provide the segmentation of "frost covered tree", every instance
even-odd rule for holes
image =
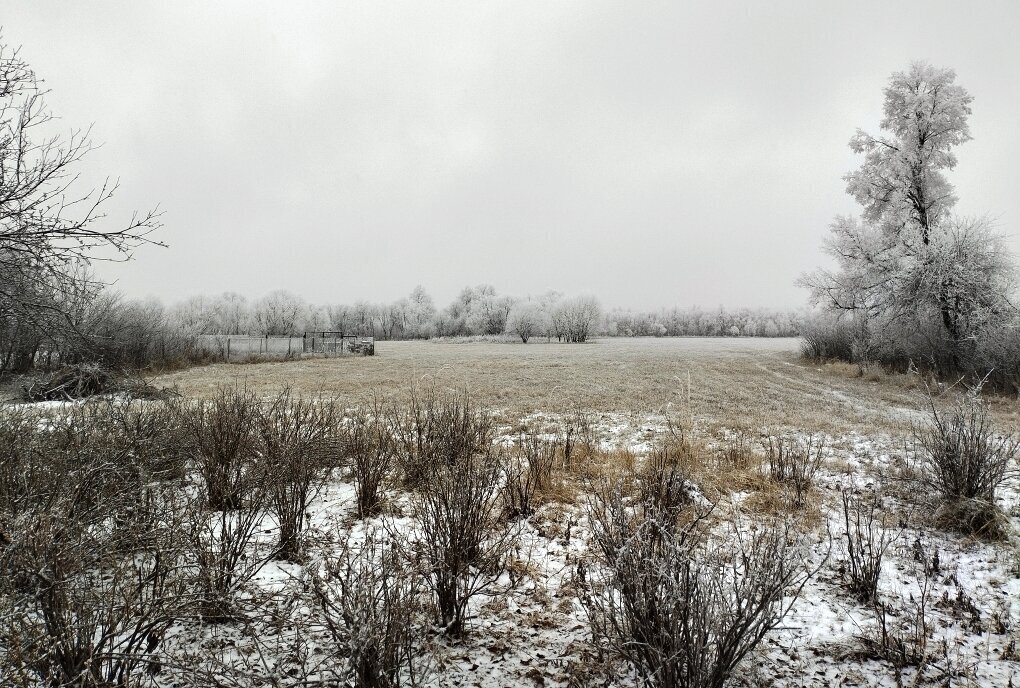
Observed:
[[[548,326],[546,322],[548,315],[540,302],[530,299],[518,301],[512,308],[507,317],[507,331],[521,338],[523,343],[527,344],[531,337],[545,332]]]
[[[433,331],[433,322],[436,315],[436,309],[433,299],[421,285],[417,285],[412,291],[408,299],[408,335],[414,338],[429,338]]]
[[[250,326],[250,309],[246,298],[242,295],[232,292],[225,292],[214,299],[211,306],[215,331],[211,334],[241,334],[247,332]]]
[[[576,343],[584,343],[593,334],[601,316],[601,306],[597,298],[593,296],[578,296],[559,302],[553,310],[553,325],[557,338]]]
[[[836,217],[823,250],[835,260],[836,270],[820,270],[801,278],[800,283],[810,289],[813,302],[828,309],[856,315],[873,335],[922,329],[938,333],[939,342],[931,344],[946,351],[950,367],[959,368],[963,349],[981,336],[983,327],[1015,312],[1009,298],[1013,288],[1013,263],[1003,243],[986,220],[962,219],[950,213],[957,199],[945,173],[956,166],[955,147],[971,139],[968,123],[973,98],[956,81],[955,71],[915,62],[908,71],[894,73],[885,91],[884,117],[879,125],[885,133],[879,137],[858,130],[849,143],[852,150],[865,156],[861,168],[846,175],[847,191],[863,206],[861,217]]]
[[[59,330],[83,340],[90,334],[75,331],[73,320],[60,306],[84,293],[98,293],[99,282],[82,285],[79,266],[95,259],[99,251],[108,259],[129,259],[134,248],[143,243],[154,243],[149,234],[159,226],[157,211],[142,212],[116,225],[105,219],[105,208],[117,189],[118,183],[109,179],[98,188],[81,188],[78,165],[94,148],[87,129],[58,134],[54,116],[45,103],[46,92],[30,65],[0,38],[0,349],[16,355],[5,357],[0,372],[7,368],[28,369],[36,351],[23,347],[19,337],[42,328],[51,333]]]
[[[259,300],[254,304],[253,313],[253,324],[257,334],[273,336],[293,335],[303,328],[307,313],[307,305],[303,299],[284,290],[275,290]]]
[[[472,290],[470,301],[467,306],[466,325],[468,331],[472,334],[495,335],[501,334],[505,331],[507,316],[514,302],[510,297],[499,297],[493,285],[483,284]]]
[[[176,304],[171,310],[171,319],[176,329],[189,335],[208,334],[215,333],[215,324],[212,306],[209,299],[201,295],[188,298]]]

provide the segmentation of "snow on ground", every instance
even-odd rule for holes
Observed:
[[[853,432],[838,436],[823,436],[826,457],[813,494],[822,518],[811,529],[811,548],[804,565],[820,568],[782,623],[741,666],[733,685],[789,687],[951,685],[997,686],[1020,685],[1020,666],[1014,640],[1020,633],[1020,562],[1015,543],[993,544],[971,540],[926,528],[921,508],[910,501],[912,486],[895,482],[904,474],[907,459],[903,438]],[[587,557],[585,517],[579,504],[548,503],[521,525],[516,567],[520,578],[507,598],[479,599],[472,605],[468,638],[453,643],[437,634],[428,640],[436,652],[426,686],[638,686],[637,678],[622,669],[615,677],[605,676],[588,643],[590,634],[583,610],[573,592],[572,582],[577,563]],[[306,594],[308,572],[301,565],[271,561],[254,580],[253,609],[258,609],[255,621],[265,627],[260,641],[270,663],[255,658],[254,646],[232,625],[174,628],[168,642],[184,651],[214,653],[234,671],[261,671],[285,677],[300,660],[306,668],[328,660],[324,636],[310,621],[314,615]],[[927,666],[920,677],[913,666],[899,667],[872,650],[881,637],[881,611],[853,600],[841,580],[843,523],[839,503],[841,487],[888,490],[884,502],[895,539],[887,555],[878,593],[888,633],[908,637],[922,618],[931,635],[924,650]],[[374,524],[358,523],[353,517],[354,487],[337,477],[320,493],[309,515],[309,542],[326,547],[344,528],[363,533]],[[664,417],[603,414],[595,415],[592,434],[601,446],[647,453],[668,429]],[[522,419],[522,424],[553,434],[571,419],[537,413]],[[1013,527],[1020,525],[1016,513],[1020,492],[1014,479],[1003,489],[1002,502],[1010,510]],[[391,496],[396,532],[408,527],[401,496]],[[512,442],[517,432],[508,426],[499,441]],[[735,506],[748,494],[742,491],[730,499]],[[709,441],[710,445],[726,440],[725,431]],[[938,569],[930,565],[937,552]]]

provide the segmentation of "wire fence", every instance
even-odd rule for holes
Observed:
[[[196,346],[202,350],[228,361],[240,361],[263,357],[285,359],[299,357],[306,354],[314,354],[330,356],[351,355],[374,355],[374,337],[357,337],[328,332],[311,332],[299,337],[291,336],[208,335],[200,335],[196,337]]]

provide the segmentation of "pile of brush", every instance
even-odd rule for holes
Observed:
[[[117,374],[94,363],[81,364],[64,366],[47,377],[36,380],[23,388],[23,398],[27,401],[66,401],[86,398],[104,394],[122,393],[134,398],[153,399],[165,396],[165,392],[150,385],[143,379]]]

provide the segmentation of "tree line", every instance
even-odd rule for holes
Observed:
[[[591,336],[797,336],[804,315],[795,311],[749,308],[704,310],[697,307],[639,311],[624,309],[604,310],[596,296],[568,296],[553,290],[537,296],[517,297],[499,294],[491,284],[463,288],[447,306],[439,309],[430,294],[419,284],[409,295],[385,304],[361,300],[348,304],[314,304],[286,290],[277,290],[253,301],[233,291],[214,296],[194,296],[165,310],[169,325],[188,335],[294,336],[310,331],[334,331],[386,340],[505,335],[520,337],[525,343],[533,337],[570,341],[584,341]],[[160,308],[151,301],[149,308]]]

